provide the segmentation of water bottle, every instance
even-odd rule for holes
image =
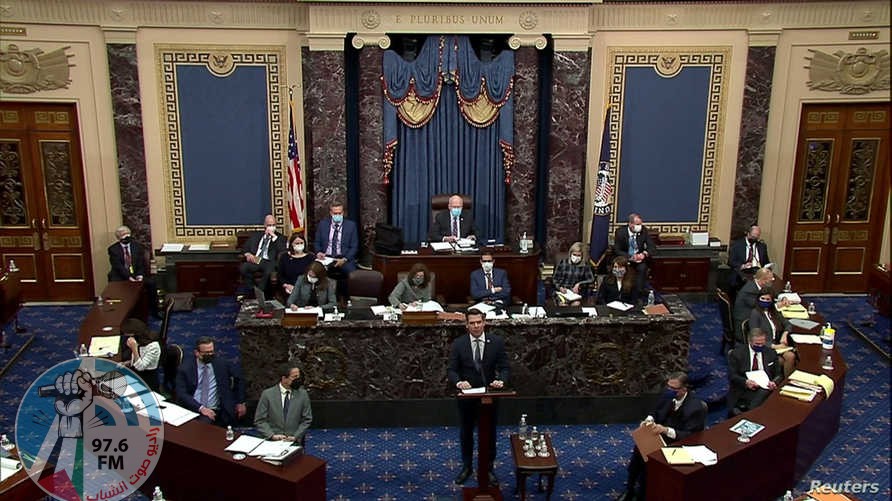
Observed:
[[[528,233],[524,232],[521,237],[520,242],[520,252],[523,253],[527,253],[528,251],[528,243],[527,234]]]
[[[792,494],[791,490],[787,490],[784,495],[782,499],[782,501],[793,501],[794,498]]]
[[[334,308],[333,313],[332,320],[339,320],[339,311],[337,305],[335,305]]]
[[[352,307],[352,301],[348,299],[347,304],[348,312]]]
[[[822,365],[822,370],[832,371],[834,368],[833,364],[832,357],[831,355],[827,355]]]
[[[655,296],[653,290],[650,290],[648,294],[647,301],[647,306],[651,306],[655,304]]]
[[[534,444],[538,443],[539,436],[539,432],[536,426],[533,426],[531,431],[530,434],[530,438]]]
[[[235,437],[235,435],[232,426],[227,426],[226,434],[225,437],[227,441],[233,441]]]
[[[88,355],[88,350],[85,344],[81,344],[78,352],[79,356],[84,357]]]
[[[100,295],[98,296],[97,297],[96,302],[97,306],[103,306],[104,304],[104,300],[102,296]]]
[[[791,293],[792,291],[791,285],[790,281],[787,281],[785,284],[783,291],[783,292],[787,293]]]
[[[0,437],[0,457],[8,457],[10,451],[15,447],[12,443],[8,438],[6,434],[2,434]]]
[[[529,308],[527,303],[524,303],[522,307],[521,314],[524,315],[529,315]]]
[[[528,428],[526,419],[528,414],[522,414],[518,428],[518,437],[521,441],[525,441],[527,437],[527,432]]]
[[[19,269],[13,259],[10,259],[8,265],[8,271],[12,273],[15,272],[19,271]]]
[[[153,491],[151,501],[165,501],[163,494],[159,486],[155,486],[154,490]]]

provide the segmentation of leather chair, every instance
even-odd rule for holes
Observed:
[[[178,368],[182,362],[184,354],[183,348],[179,345],[175,344],[171,344],[166,346],[165,352],[162,359],[161,367],[164,374],[164,378],[161,387],[176,401],[175,381]]]
[[[452,194],[438,194],[431,197],[431,207],[430,224],[433,224],[435,215],[439,212],[448,209],[448,202]],[[463,208],[466,210],[473,210],[473,202],[470,195],[460,194],[463,200]]]
[[[170,323],[170,319],[175,303],[174,298],[168,295],[164,300],[162,313],[163,317],[159,334],[159,341],[162,346],[167,346],[168,332]]]
[[[368,270],[358,269],[350,273],[347,280],[347,288],[349,292],[349,299],[354,306],[358,306],[362,305],[369,306],[381,303],[381,290],[383,282],[383,274],[375,270]]]
[[[720,353],[725,354],[727,349],[733,349],[735,342],[735,329],[732,323],[732,303],[729,294],[721,289],[716,289],[716,293],[722,325],[722,339],[720,349]]]

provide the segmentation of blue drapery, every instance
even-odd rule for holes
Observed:
[[[425,240],[430,224],[430,197],[436,194],[458,192],[470,195],[474,202],[474,218],[481,232],[480,238],[502,241],[504,233],[505,183],[510,182],[510,169],[513,164],[513,100],[511,94],[514,70],[514,53],[505,50],[491,62],[483,63],[477,58],[468,38],[463,36],[428,37],[415,61],[406,61],[393,51],[385,51],[382,81],[385,94],[384,114],[385,180],[389,181],[392,167],[392,192],[391,203],[392,223],[403,228],[405,240],[409,243]]]

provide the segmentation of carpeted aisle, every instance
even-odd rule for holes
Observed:
[[[890,499],[890,447],[889,362],[853,333],[845,322],[849,321],[887,351],[890,344],[890,319],[876,315],[864,296],[829,297],[817,296],[809,298],[837,329],[837,342],[849,366],[840,431],[793,493],[804,492],[815,481],[834,484],[861,483],[878,488],[877,492],[857,495],[864,501]],[[459,467],[458,427],[438,428],[374,429],[311,429],[308,440],[308,453],[328,460],[328,498],[336,500],[385,500],[456,499],[461,490],[451,482]],[[615,498],[623,489],[626,477],[625,468],[632,446],[628,434],[634,423],[582,426],[539,426],[553,435],[560,465],[554,498],[564,500],[598,500]],[[21,314],[21,322],[30,332],[10,335],[11,349],[0,352],[0,364],[4,364],[27,335],[36,334],[32,347],[0,381],[0,432],[12,434],[20,398],[35,377],[49,367],[72,357],[80,324],[88,308],[84,306],[50,307],[26,307]],[[697,319],[693,327],[689,374],[699,383],[696,394],[711,404],[710,425],[714,426],[724,418],[724,395],[727,390],[726,363],[719,351],[721,327],[717,306],[712,303],[689,303],[689,307]],[[170,340],[190,349],[198,335],[215,336],[219,353],[238,362],[238,333],[233,327],[238,304],[231,298],[223,298],[217,305],[186,313],[175,313],[170,330]],[[514,477],[506,437],[514,427],[501,426],[497,470],[506,499],[513,498]],[[527,489],[531,499],[544,499],[530,479]],[[501,416],[502,422],[514,422],[520,416]]]

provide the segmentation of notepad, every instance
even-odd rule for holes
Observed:
[[[88,351],[90,356],[97,357],[103,357],[117,354],[119,350],[120,344],[121,336],[104,336],[100,337],[94,337],[91,339],[90,346]]]
[[[835,388],[835,384],[833,380],[825,374],[817,375],[796,369],[789,377],[790,380],[795,381],[799,381],[807,384],[820,386],[824,391],[826,396],[829,398]]]
[[[561,298],[566,302],[571,302],[576,301],[582,298],[582,296],[568,289],[565,293],[560,291],[556,292],[556,295]]]
[[[22,468],[21,462],[11,458],[0,458],[0,481],[7,479],[13,475]]]
[[[206,251],[210,250],[210,244],[209,242],[207,243],[196,243],[190,244],[188,250],[191,251]]]
[[[770,380],[767,374],[764,370],[758,370],[754,371],[747,371],[746,374],[747,379],[754,381],[759,387],[764,389],[769,390],[769,384]]]
[[[687,465],[696,464],[690,453],[684,447],[665,447],[661,449],[668,463],[672,465]]]
[[[225,448],[226,451],[231,452],[239,452],[249,454],[261,444],[264,442],[264,439],[243,434],[237,438],[234,442]]]
[[[778,392],[783,396],[794,398],[801,401],[811,402],[815,397],[817,393],[812,390],[788,384],[782,387]]]
[[[449,251],[453,250],[452,244],[448,242],[431,242],[430,246],[431,246],[432,250],[437,251]]]
[[[635,306],[634,305],[626,303],[619,301],[613,301],[609,303],[608,302],[607,306],[614,309],[621,311],[627,311]]]

